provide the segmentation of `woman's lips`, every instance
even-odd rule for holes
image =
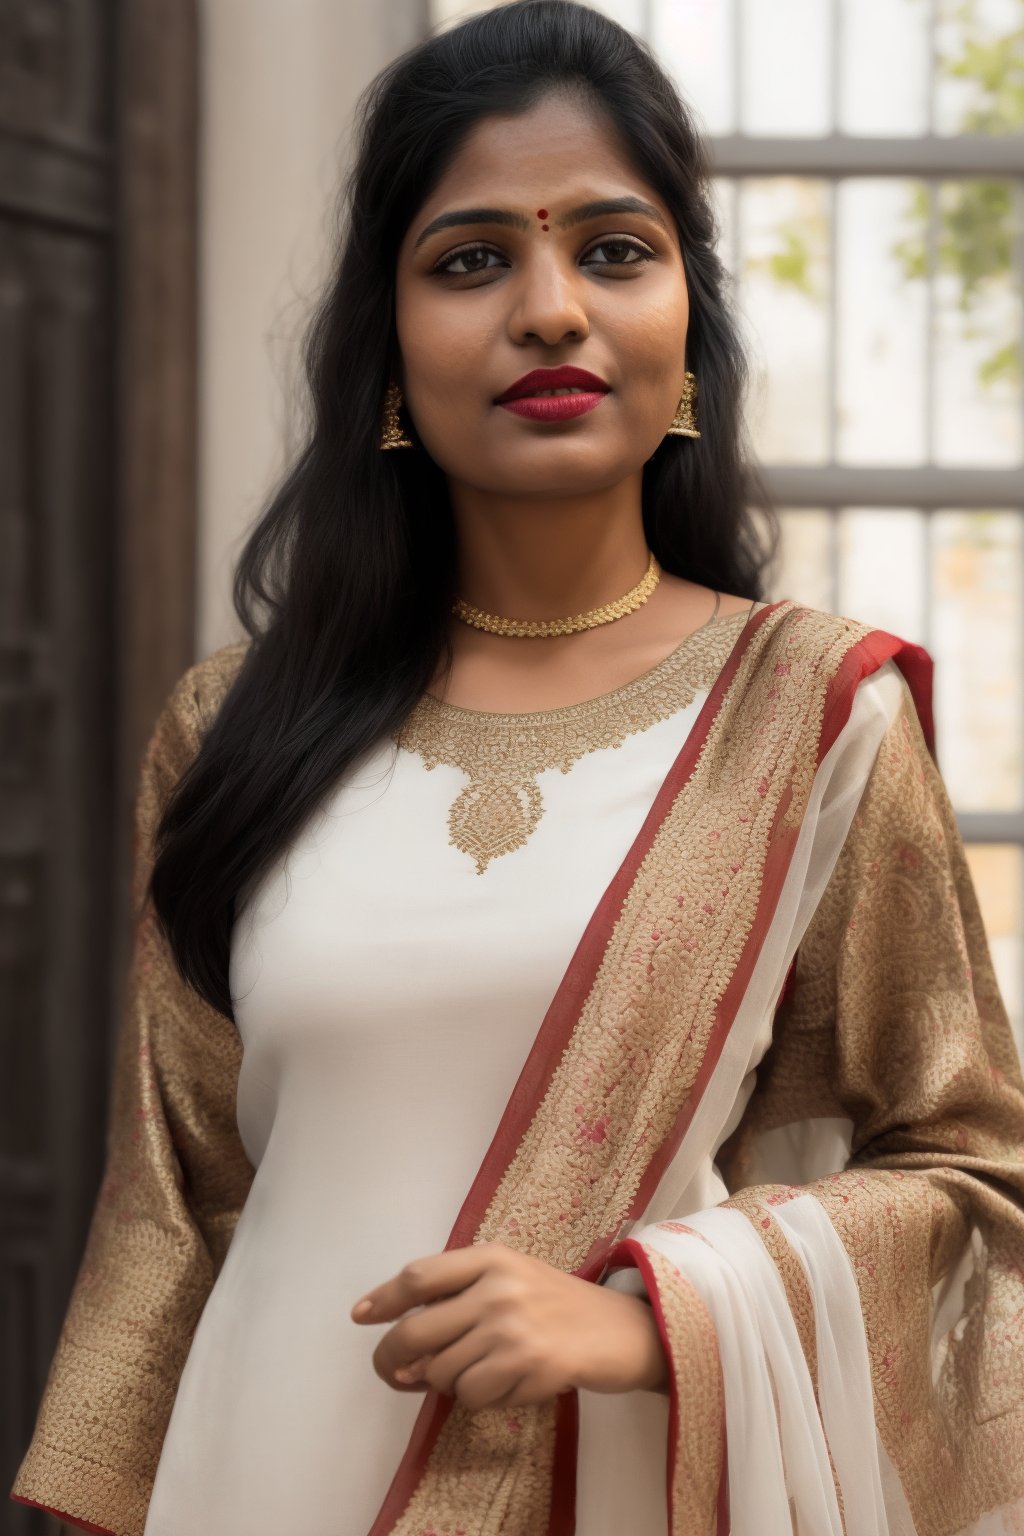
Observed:
[[[569,394],[543,396],[539,395],[530,395],[499,402],[502,408],[521,416],[540,421],[557,421],[579,416],[595,408],[610,391],[582,391]]]

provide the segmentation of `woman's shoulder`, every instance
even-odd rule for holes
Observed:
[[[250,638],[223,645],[189,667],[179,678],[168,697],[166,709],[177,716],[190,718],[201,730],[209,725],[235,680],[252,644]]]
[[[930,749],[935,739],[932,712],[933,660],[925,648],[895,631],[887,630],[861,619],[787,599],[762,605],[767,633],[756,666],[758,674],[767,678],[770,687],[775,674],[784,673],[830,718],[833,726],[849,715],[855,693],[869,696],[874,707],[890,717],[897,713],[915,715]],[[865,698],[863,713],[867,712],[869,699]]]
[[[144,766],[173,780],[181,774],[198,751],[203,737],[235,679],[252,643],[247,639],[224,645],[190,666],[180,675],[167,695],[155,721],[144,757]]]
[[[753,621],[763,614],[766,635],[772,647],[783,645],[807,661],[828,656],[840,657],[865,641],[869,651],[873,648],[889,651],[922,649],[896,632],[888,631],[858,617],[815,607],[792,597],[774,601],[760,601],[754,605],[751,614]]]
[[[157,716],[142,755],[137,805],[138,826],[145,836],[151,835],[169,795],[199,752],[205,732],[238,673],[251,641],[226,644],[186,669],[174,684]]]

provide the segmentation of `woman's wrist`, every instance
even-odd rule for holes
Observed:
[[[636,1297],[640,1305],[644,1307],[648,1317],[651,1342],[650,1358],[644,1381],[645,1388],[666,1396],[670,1395],[670,1372],[656,1316],[649,1300],[644,1297]]]
[[[584,1364],[576,1375],[576,1386],[597,1392],[654,1391],[666,1396],[669,1391],[669,1370],[655,1314],[647,1297],[600,1286],[600,1291],[607,1308],[607,1315],[600,1319],[601,1330],[599,1343],[588,1348]]]

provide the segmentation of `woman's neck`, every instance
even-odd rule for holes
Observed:
[[[458,595],[475,607],[502,617],[529,619],[560,618],[590,610],[616,600],[642,579],[648,565],[649,552],[643,526],[639,487],[630,485],[592,495],[569,498],[497,498],[473,491],[452,494],[458,549]]]

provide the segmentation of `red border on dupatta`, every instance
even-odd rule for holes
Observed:
[[[642,1277],[657,1325],[668,1368],[669,1392],[669,1417],[667,1431],[668,1455],[666,1469],[666,1494],[669,1532],[674,1529],[674,1491],[678,1434],[679,1404],[673,1350],[652,1265],[644,1248],[636,1239],[627,1238],[617,1243],[609,1257],[609,1269],[635,1267]],[[716,1504],[716,1536],[729,1536],[728,1449],[726,1424],[724,1418],[721,1426],[722,1442],[722,1458]]]
[[[101,1526],[94,1524],[55,1508],[17,1494],[12,1493],[8,1495],[12,1501],[41,1510],[54,1516],[67,1524],[99,1536],[116,1536],[116,1534]]]
[[[795,603],[788,599],[768,605],[748,618],[631,846],[595,908],[556,991],[444,1249],[470,1245],[544,1095],[591,988],[624,899],[674,799],[693,772],[709,732],[755,633],[770,616]],[[673,1130],[652,1158],[631,1205],[629,1219],[642,1212],[682,1140],[719,1059],[781,892],[799,830],[779,827],[789,803],[788,793],[781,801],[774,821],[755,917],[741,956],[719,1005],[701,1069]],[[931,698],[932,660],[923,648],[882,630],[871,630],[846,653],[827,689],[817,760],[819,764],[849,717],[857,684],[893,657],[910,686],[930,751],[935,752]],[[405,1451],[368,1536],[388,1536],[409,1502],[455,1399],[429,1391],[418,1416]],[[563,1475],[575,1466],[578,1414],[575,1394],[563,1394],[556,1408],[555,1472],[547,1536],[574,1536],[575,1478]],[[599,1239],[574,1274],[595,1282],[617,1241],[614,1232]],[[664,1343],[664,1320],[658,1319]]]
[[[652,1265],[642,1245],[634,1239],[627,1238],[618,1243],[613,1251],[611,1268],[635,1267],[642,1277],[657,1325],[668,1368],[670,1391],[669,1417],[667,1433],[668,1451],[666,1471],[666,1493],[669,1516],[669,1529],[672,1530],[673,1501],[678,1433],[679,1406],[673,1350]]]
[[[818,756],[819,765],[849,717],[857,684],[889,660],[894,660],[908,684],[930,753],[935,756],[935,729],[933,707],[934,662],[927,649],[884,630],[872,630],[846,653],[830,684],[826,698]]]

